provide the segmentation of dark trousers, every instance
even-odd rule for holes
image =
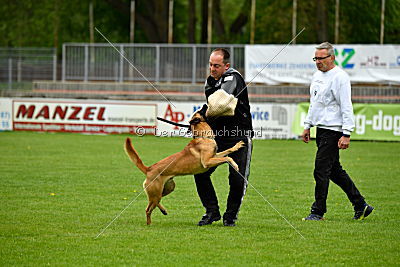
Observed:
[[[334,131],[321,128],[317,128],[316,142],[318,148],[315,160],[314,178],[316,183],[315,188],[315,202],[312,204],[311,213],[322,215],[326,212],[326,201],[328,193],[329,181],[330,180],[336,184],[346,193],[348,198],[356,210],[360,210],[364,206],[365,202],[363,197],[345,170],[343,170],[339,160],[339,155],[338,140],[343,136],[341,132]]]
[[[223,217],[225,219],[236,220],[247,186],[247,182],[250,172],[250,165],[252,150],[252,142],[251,138],[225,138],[222,140],[217,140],[218,152],[220,152],[232,147],[238,142],[242,140],[246,145],[237,151],[229,155],[236,163],[238,165],[240,174],[229,165],[229,184],[230,188],[227,203],[226,211]],[[219,212],[218,200],[211,180],[211,174],[215,171],[216,167],[208,169],[208,171],[194,176],[198,194],[202,203],[206,210],[206,212]]]

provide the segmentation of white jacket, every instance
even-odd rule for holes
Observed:
[[[318,71],[314,73],[310,87],[310,106],[304,124],[304,129],[309,129],[314,126],[327,129],[343,132],[343,134],[350,135],[354,128],[355,127],[353,109],[351,99],[351,86],[349,77],[346,72],[336,66],[334,68],[326,72]]]

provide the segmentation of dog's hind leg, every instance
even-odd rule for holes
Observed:
[[[163,197],[169,194],[174,191],[175,185],[175,181],[174,183],[173,177],[171,177],[165,182],[162,193],[162,197]],[[167,211],[166,210],[160,202],[157,206],[164,215],[167,215]]]
[[[157,205],[161,212],[165,215],[167,215],[168,214],[164,206],[160,203],[157,204]]]
[[[153,210],[158,206],[161,199],[162,193],[162,185],[159,181],[155,179],[151,180],[152,179],[148,177],[145,182],[144,184],[146,193],[149,201],[148,205],[146,209],[147,225],[151,225],[151,215]]]
[[[151,216],[152,212],[157,205],[158,205],[157,202],[153,201],[149,201],[149,203],[146,209],[147,225],[150,225],[151,223]]]

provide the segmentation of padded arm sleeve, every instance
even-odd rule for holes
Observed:
[[[224,90],[223,89],[219,89],[211,95],[209,96],[208,101],[208,108],[206,114],[207,117],[229,116],[233,116],[238,100],[238,99],[233,96],[234,95],[229,94]]]

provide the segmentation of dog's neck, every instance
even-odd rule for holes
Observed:
[[[202,138],[209,139],[213,139],[214,141],[215,137],[214,134],[213,134],[211,129],[210,128],[211,133],[207,133],[207,131],[202,131],[198,133],[200,134],[194,135],[193,136],[194,139]]]
[[[193,139],[200,139],[198,138],[208,139],[215,140],[214,136],[210,137],[204,136],[194,136]]]
[[[196,126],[193,132],[193,137],[194,139],[198,138],[215,139],[215,137],[213,131],[210,126],[206,123],[201,123]]]

